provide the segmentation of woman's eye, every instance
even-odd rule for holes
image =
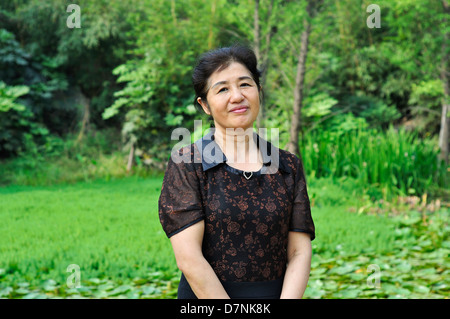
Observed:
[[[241,86],[252,86],[248,83],[242,83]]]
[[[224,92],[228,89],[226,88],[221,88],[218,92],[219,93]]]

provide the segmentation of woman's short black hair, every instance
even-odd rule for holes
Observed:
[[[209,51],[201,56],[193,72],[192,79],[194,89],[196,94],[194,104],[198,106],[197,98],[200,97],[201,99],[206,101],[208,78],[216,71],[220,71],[228,67],[233,62],[238,62],[245,66],[249,71],[259,90],[261,92],[260,81],[261,72],[257,69],[257,59],[255,53],[248,47],[240,45],[235,45],[230,47],[224,47]]]

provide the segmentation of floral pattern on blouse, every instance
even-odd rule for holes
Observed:
[[[263,169],[248,179],[244,177],[243,172],[228,165],[224,155],[216,153],[212,162],[205,160],[205,148],[212,146],[218,147],[213,138],[212,134],[208,134],[197,142],[182,148],[172,155],[168,162],[159,199],[159,215],[161,224],[167,236],[171,236],[202,220],[206,223],[202,248],[204,257],[211,265],[220,280],[246,282],[275,280],[283,276],[286,269],[287,257],[286,253],[289,231],[304,232],[310,234],[312,241],[315,237],[315,229],[311,214],[310,205],[302,164],[298,157],[284,150],[275,148],[278,156],[278,168],[270,173],[264,174],[264,170],[270,163],[271,157],[263,155],[264,161]]]

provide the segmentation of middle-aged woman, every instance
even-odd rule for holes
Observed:
[[[159,201],[159,213],[161,224],[172,245],[178,267],[182,273],[178,290],[178,299],[200,298],[301,298],[306,288],[311,266],[311,242],[315,236],[314,224],[312,219],[302,163],[296,155],[275,147],[255,133],[247,134],[252,129],[260,108],[261,85],[256,57],[252,50],[242,46],[234,46],[206,52],[200,59],[193,73],[193,83],[196,94],[196,101],[214,121],[214,128],[201,139],[172,153],[167,166]]]

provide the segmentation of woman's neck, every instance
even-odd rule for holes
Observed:
[[[238,128],[236,129],[219,130],[215,129],[214,138],[216,142],[220,147],[222,151],[225,155],[229,163],[246,164],[257,164],[261,162],[257,146],[253,138],[253,129],[251,128],[245,129]]]

